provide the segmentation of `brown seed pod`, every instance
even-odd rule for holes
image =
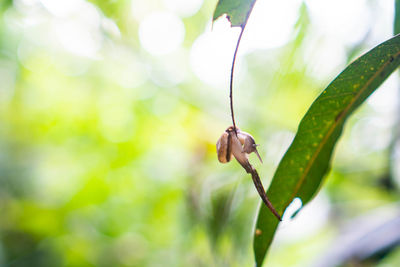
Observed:
[[[251,172],[253,168],[249,162],[248,159],[248,154],[243,151],[243,147],[240,141],[234,132],[230,132],[230,133],[232,140],[232,153],[233,155],[236,159],[242,166],[246,171],[246,172],[250,173]]]
[[[239,139],[237,135],[240,131],[237,127],[236,134],[234,128],[230,125],[225,131],[218,140],[216,145],[217,149],[218,160],[222,163],[226,163],[230,161],[233,155],[240,164],[244,167],[247,172],[251,171],[250,163],[248,161],[248,155],[243,149],[243,143]]]
[[[217,151],[218,159],[221,163],[226,163],[230,161],[231,160],[232,150],[232,139],[230,134],[226,131],[225,131],[218,140],[216,146]]]
[[[236,159],[246,171],[246,172],[251,174],[254,184],[261,198],[265,204],[278,219],[278,220],[282,220],[280,216],[269,200],[266,194],[263,186],[259,176],[255,168],[249,163],[248,156],[249,153],[254,152],[256,153],[262,163],[261,158],[256,148],[257,146],[253,137],[249,134],[245,132],[241,132],[237,127],[235,132],[234,126],[229,126],[226,130],[221,136],[217,142],[216,146],[217,150],[218,160],[222,163],[226,163],[230,161],[233,155]]]

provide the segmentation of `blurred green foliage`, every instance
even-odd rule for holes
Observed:
[[[251,237],[259,199],[250,179],[237,164],[220,165],[215,156],[215,141],[230,122],[227,89],[224,74],[211,81],[199,72],[194,48],[201,47],[200,37],[220,35],[218,23],[211,34],[211,18],[216,1],[177,1],[169,0],[95,1],[16,0],[1,2],[0,51],[0,266],[249,266],[254,262],[251,250]],[[376,97],[352,118],[337,149],[332,171],[320,196],[279,232],[266,266],[306,266],[325,251],[340,231],[340,226],[357,216],[399,200],[398,191],[399,186],[398,154],[388,155],[392,126],[396,113],[386,99],[393,99],[393,88],[397,88],[397,80],[391,79]],[[266,186],[269,182],[277,163],[290,143],[299,121],[314,98],[349,60],[335,51],[354,51],[355,42],[337,41],[334,48],[324,45],[331,36],[318,30],[309,9],[313,4],[311,0],[296,6],[296,23],[291,26],[290,37],[280,46],[250,49],[238,56],[235,91],[238,127],[252,134],[261,145],[260,149],[265,163],[257,167]],[[377,0],[364,3],[374,20],[366,26],[371,33],[391,32],[391,24],[371,23],[392,15]],[[363,46],[357,43],[359,52],[390,37],[370,34]],[[368,259],[368,264],[382,262],[381,266],[389,266],[399,258],[398,248],[382,260]],[[162,33],[151,35],[166,25],[177,25],[162,39]],[[197,58],[220,59],[213,48]],[[205,63],[212,72],[219,73],[211,61]],[[250,24],[244,37],[250,39]],[[389,171],[389,161],[396,163]],[[244,42],[240,49],[247,50]]]

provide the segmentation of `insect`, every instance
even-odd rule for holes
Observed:
[[[265,204],[278,219],[281,220],[280,216],[273,206],[266,195],[265,191],[258,174],[255,168],[250,164],[248,156],[252,152],[256,153],[257,156],[262,163],[262,160],[257,150],[257,145],[253,137],[249,134],[240,130],[240,129],[229,126],[225,131],[218,140],[216,144],[218,160],[222,163],[230,162],[232,155],[241,165],[246,171],[246,172],[251,174],[255,186],[260,196]]]

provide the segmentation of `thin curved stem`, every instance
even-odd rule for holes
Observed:
[[[245,25],[241,27],[241,31],[239,36],[237,42],[233,58],[231,71],[230,80],[230,102],[231,116],[234,129],[236,135],[237,135],[235,119],[234,115],[233,102],[233,82],[234,70],[236,59],[237,54],[239,46],[245,27]]]

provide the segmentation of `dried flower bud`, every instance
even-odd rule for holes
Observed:
[[[237,135],[240,141],[243,146],[243,151],[248,154],[254,152],[262,163],[264,163],[263,162],[258,152],[257,147],[258,146],[255,142],[254,138],[248,133],[238,130],[237,133]]]
[[[218,160],[222,163],[226,163],[230,161],[231,160],[232,150],[231,143],[232,145],[231,138],[231,137],[229,133],[225,131],[218,140],[216,146],[217,150]]]

